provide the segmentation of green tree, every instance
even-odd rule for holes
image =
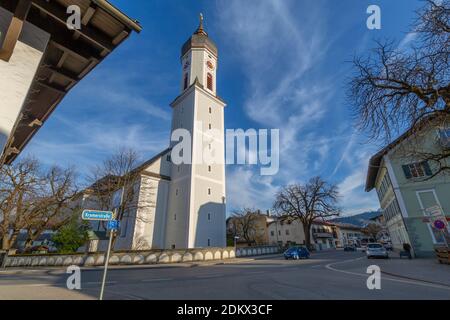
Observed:
[[[79,247],[80,247],[87,242],[88,238],[87,232],[89,228],[89,224],[85,221],[80,222],[78,217],[74,217],[69,223],[60,228],[58,232],[51,238],[57,248],[59,253],[72,253],[77,251]]]

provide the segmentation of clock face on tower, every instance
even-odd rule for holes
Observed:
[[[207,67],[211,70],[215,69],[214,68],[214,66],[212,62],[208,60],[206,63]]]

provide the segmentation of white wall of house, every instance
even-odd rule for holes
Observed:
[[[42,30],[25,21],[21,34],[17,42],[13,53],[10,60],[7,62],[0,59],[0,106],[1,110],[0,117],[0,152],[2,151],[20,114],[21,109],[27,95],[35,74],[39,65],[48,43],[50,35]],[[2,44],[6,33],[13,15],[12,13],[0,7],[0,45]]]

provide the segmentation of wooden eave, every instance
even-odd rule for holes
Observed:
[[[69,91],[127,38],[133,31],[140,32],[141,28],[138,22],[127,17],[107,1],[102,0],[0,0],[0,6],[9,11],[14,13],[20,4],[28,3],[28,11],[21,18],[50,34],[50,40],[44,54],[20,113],[5,147],[0,157],[0,163],[11,164],[18,155],[55,109]],[[70,5],[78,5],[81,10],[82,26],[80,30],[71,30],[67,28],[66,21],[69,15],[65,12]]]

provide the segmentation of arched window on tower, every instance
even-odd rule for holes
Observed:
[[[212,91],[213,89],[213,77],[211,73],[207,73],[207,88]]]
[[[188,86],[188,73],[185,73],[184,77],[184,81],[183,90],[186,90]]]

